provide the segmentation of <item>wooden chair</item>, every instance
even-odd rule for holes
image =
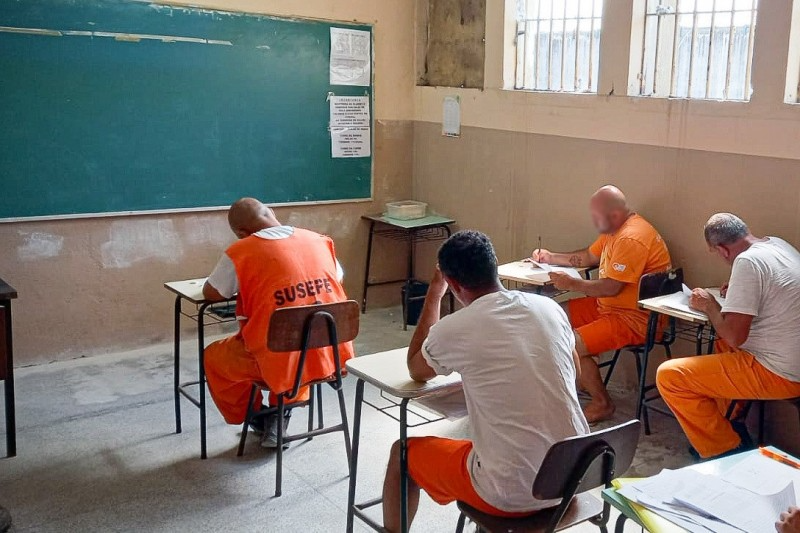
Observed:
[[[462,502],[458,502],[458,507],[461,512],[456,532],[463,533],[467,517],[476,524],[478,533],[549,533],[559,531],[588,521],[598,526],[602,533],[606,533],[611,507],[586,492],[599,486],[609,487],[612,479],[624,473],[630,466],[638,444],[641,424],[635,419],[624,424],[595,433],[566,439],[556,443],[549,450],[534,481],[532,491],[533,497],[539,500],[562,499],[558,506],[540,511],[528,517],[511,519],[492,516],[478,511]]]
[[[655,385],[646,383],[649,356],[646,343],[637,345],[629,345],[616,350],[612,359],[598,365],[600,368],[607,367],[604,383],[607,387],[622,352],[628,352],[634,355],[639,383],[636,413],[636,419],[644,419],[645,429],[645,434],[650,435],[649,420],[646,413],[645,399],[648,392],[654,389]],[[682,286],[684,280],[682,268],[676,268],[663,272],[647,274],[640,279],[639,288],[639,300],[647,299],[682,291]],[[655,338],[651,339],[653,345],[663,346],[668,360],[672,357],[671,348],[676,338],[676,320],[670,316],[667,328],[664,330],[660,339]],[[659,317],[651,315],[649,329],[656,329]]]
[[[304,439],[310,440],[315,436],[336,432],[343,432],[348,463],[350,462],[351,444],[342,384],[342,366],[338,348],[340,344],[351,341],[357,336],[359,328],[359,307],[357,302],[350,300],[338,303],[291,307],[277,310],[273,314],[270,321],[267,343],[269,350],[277,353],[300,352],[294,385],[291,390],[277,394],[277,406],[266,408],[254,405],[257,392],[268,390],[268,386],[262,382],[254,382],[251,391],[248,410],[243,426],[237,455],[242,457],[250,423],[257,416],[278,414],[278,433],[276,471],[276,497],[281,496],[282,478],[283,444]],[[332,375],[315,377],[304,383],[304,369],[309,349],[332,347],[335,370]],[[337,392],[341,419],[341,423],[334,426],[323,427],[321,391],[326,382]],[[309,406],[308,431],[300,434],[284,435],[284,422],[287,408]],[[303,386],[310,386],[311,395],[308,401],[286,405],[288,400],[294,399]],[[315,394],[318,400],[319,422],[317,429],[313,428]]]

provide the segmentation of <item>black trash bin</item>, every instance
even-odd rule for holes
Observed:
[[[401,293],[405,312],[406,294],[408,290],[410,299],[408,306],[406,317],[408,325],[417,325],[422,309],[424,301],[424,297],[427,293],[429,284],[417,281],[415,281],[410,284],[403,285]]]

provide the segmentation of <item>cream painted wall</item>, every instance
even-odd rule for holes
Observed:
[[[792,19],[792,0],[772,0],[760,4],[754,46],[753,77],[754,95],[749,103],[627,97],[630,50],[629,46],[634,0],[605,1],[598,95],[558,94],[504,89],[503,73],[513,67],[504,53],[511,44],[513,31],[505,17],[504,3],[515,0],[488,1],[486,49],[486,89],[482,91],[444,88],[415,87],[414,120],[425,122],[441,122],[443,96],[460,93],[462,100],[462,121],[465,126],[658,146],[796,159],[800,159],[800,105],[784,104],[786,85],[786,60],[789,53],[789,29]]]
[[[28,222],[0,224],[0,276],[19,290],[20,298],[14,304],[16,362],[17,366],[111,352],[169,341],[172,334],[172,297],[161,287],[165,281],[203,276],[211,270],[225,246],[234,238],[227,227],[225,212],[218,212]],[[279,208],[278,215],[283,221],[332,235],[346,272],[346,288],[351,297],[360,298],[367,234],[360,215],[381,211],[385,202],[410,197],[413,138],[413,62],[414,10],[412,1],[314,0],[192,0],[188,5],[256,13],[369,23],[374,24],[375,90],[374,201],[329,205]],[[377,269],[390,278],[401,274],[405,267],[393,259],[392,248],[376,245]],[[399,302],[399,288],[374,289],[370,294],[372,304]]]

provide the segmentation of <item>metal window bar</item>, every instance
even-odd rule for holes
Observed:
[[[685,97],[710,99],[715,94],[721,94],[722,100],[748,100],[751,92],[751,78],[753,47],[758,1],[754,0],[743,6],[741,0],[722,2],[715,0],[699,0],[690,4],[692,9],[686,9],[683,0],[661,0],[649,2],[645,11],[640,78],[640,95],[684,97],[682,86],[686,87]],[[661,47],[663,40],[670,37],[663,32],[662,21],[664,17],[674,17],[674,28],[671,45],[673,52],[668,95],[657,94],[659,72],[667,71],[658,62],[664,59],[656,53],[648,53],[648,46]],[[737,37],[743,36],[743,31],[748,31],[745,55],[737,54]],[[697,62],[705,58],[698,57],[698,52],[702,53],[707,61],[705,72],[697,72]],[[728,27],[716,24],[720,16],[730,16]],[[688,54],[682,53],[683,39],[688,40],[689,48]],[[701,25],[697,22],[700,16],[711,22]],[[703,73],[706,77],[704,87],[698,91]],[[646,79],[646,72],[652,68],[653,80]],[[723,56],[717,53],[720,49],[725,50],[724,63],[718,60]],[[735,79],[735,73],[745,70],[741,80]],[[749,25],[739,22],[743,16],[749,17]],[[654,16],[657,21],[655,25],[647,24]],[[649,38],[652,31],[656,32],[655,40]],[[723,87],[713,85],[723,79]],[[708,51],[702,50],[708,38]],[[649,65],[647,61],[654,61],[655,65]],[[688,67],[684,64],[688,59]],[[685,83],[681,82],[685,75]],[[740,86],[743,90],[739,95]]]
[[[601,30],[602,0],[591,0],[591,11],[586,0],[518,0],[524,6],[522,18],[517,21],[515,88],[559,92],[596,92],[595,79],[595,54],[599,41]],[[582,37],[588,38],[588,54],[582,55]],[[550,10],[542,7],[546,1]],[[583,27],[588,27],[588,35],[584,32]],[[574,46],[570,42],[574,38]]]

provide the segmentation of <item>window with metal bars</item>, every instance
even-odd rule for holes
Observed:
[[[561,92],[596,93],[597,87],[603,0],[517,0],[517,24],[515,89],[522,89]]]
[[[751,75],[754,35],[757,12],[757,0],[646,0],[642,41],[632,46],[642,46],[641,69],[638,75],[639,95],[645,96],[747,101],[752,94]]]

